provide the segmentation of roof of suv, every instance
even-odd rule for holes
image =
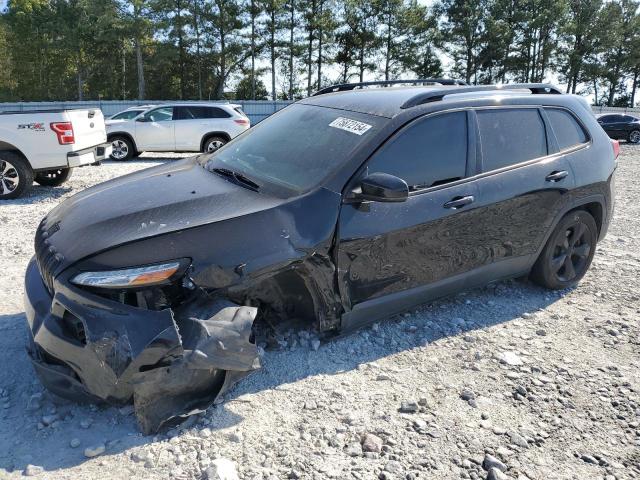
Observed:
[[[300,101],[300,103],[353,111],[391,118],[409,108],[415,106],[436,101],[445,101],[448,95],[452,99],[458,98],[462,95],[486,98],[488,96],[529,96],[533,94],[544,94],[557,95],[562,92],[552,85],[542,84],[482,85],[484,86],[470,85],[457,86],[447,85],[421,86],[382,88],[358,88],[358,84],[349,84],[348,89],[332,92],[328,89],[323,90],[312,96]]]

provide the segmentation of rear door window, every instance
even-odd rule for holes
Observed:
[[[483,171],[491,171],[548,155],[547,142],[545,127],[537,108],[514,108],[512,109],[494,109],[478,110],[477,115],[480,132],[483,166]]]
[[[566,110],[557,108],[544,108],[548,117],[553,131],[556,137],[560,150],[564,150],[571,147],[585,143],[588,139],[586,134],[583,128],[572,114]]]
[[[179,106],[181,107],[176,107],[175,120],[182,120],[205,119],[222,118],[228,118],[232,115],[220,108],[205,106]]]
[[[385,144],[368,163],[368,173],[382,172],[394,175],[406,181],[412,190],[445,184],[465,177],[467,154],[467,112],[453,112],[423,118],[414,122]]]

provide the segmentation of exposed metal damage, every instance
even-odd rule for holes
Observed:
[[[36,310],[28,312],[33,339],[27,349],[42,383],[55,393],[74,400],[123,404],[133,401],[138,422],[142,431],[149,434],[180,421],[189,415],[203,411],[240,379],[261,366],[253,328],[258,311],[256,307],[242,306],[220,298],[210,297],[198,289],[187,301],[175,307],[156,311],[133,307],[95,296],[90,303],[84,295],[81,302],[76,291],[68,285],[57,284],[53,300],[37,277],[37,267],[33,261],[27,271],[28,295],[26,308]],[[74,345],[64,344],[60,337],[73,338]],[[64,361],[58,358],[50,352],[64,352]]]
[[[210,315],[206,319],[202,314],[182,319],[176,327],[181,337],[180,345],[170,349],[173,361],[164,360],[161,364],[137,373],[132,380],[135,411],[142,430],[146,433],[154,432],[168,422],[205,410],[216,398],[244,376],[260,367],[257,348],[252,333],[252,328],[257,312],[257,308],[237,305],[225,300],[217,300],[205,310]]]

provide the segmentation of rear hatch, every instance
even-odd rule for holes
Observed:
[[[68,110],[64,113],[68,116],[68,120],[72,122],[75,140],[74,144],[71,146],[73,151],[83,150],[106,142],[106,129],[103,115],[100,109],[82,109],[80,110]]]

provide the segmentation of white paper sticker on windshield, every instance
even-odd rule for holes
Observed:
[[[365,123],[350,119],[342,117],[338,117],[328,125],[332,127],[341,129],[358,135],[362,135],[373,126]]]

